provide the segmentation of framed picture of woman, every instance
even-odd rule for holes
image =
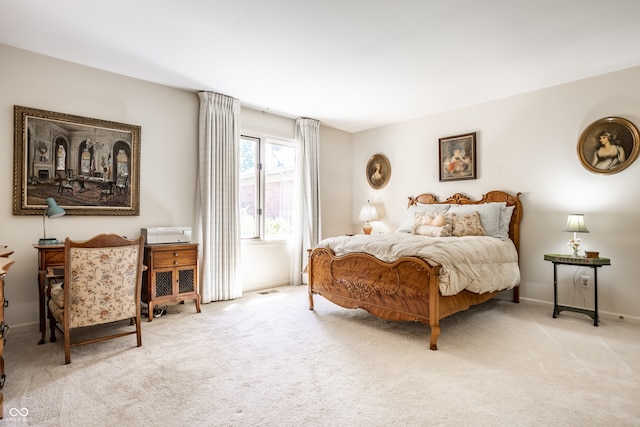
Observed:
[[[471,179],[476,179],[476,132],[453,136],[439,139],[439,159],[440,181],[449,181]]]
[[[382,154],[375,154],[369,158],[366,168],[366,177],[370,186],[375,189],[381,189],[388,183],[391,173],[391,167],[388,158]]]
[[[636,160],[639,150],[639,135],[638,130],[632,122],[620,117],[606,117],[591,123],[582,133],[578,142],[577,150],[581,164],[592,173],[601,174],[612,174],[620,172],[628,167]]]

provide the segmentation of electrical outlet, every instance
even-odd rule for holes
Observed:
[[[589,287],[589,281],[590,277],[585,275],[581,276],[581,283],[583,287]]]

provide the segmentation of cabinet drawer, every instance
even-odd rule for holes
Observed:
[[[65,254],[64,249],[60,250],[50,250],[44,251],[44,258],[46,266],[59,265],[65,265]]]
[[[183,249],[181,250],[155,251],[153,255],[153,268],[163,268],[190,265],[194,265],[196,262],[196,249]]]

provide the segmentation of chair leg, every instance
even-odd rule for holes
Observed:
[[[56,327],[56,321],[51,312],[49,312],[50,332],[51,330],[50,338],[50,342],[56,342],[56,337],[55,333]]]
[[[69,364],[70,362],[70,348],[71,344],[70,341],[70,332],[69,328],[65,327],[64,333],[64,337],[65,357],[65,364]]]
[[[139,316],[134,319],[135,323],[137,340],[137,347],[139,347],[142,345],[141,326],[141,321]]]

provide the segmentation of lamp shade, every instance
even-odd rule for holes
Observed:
[[[48,208],[45,213],[47,217],[52,219],[60,217],[66,214],[66,211],[62,208],[57,205],[56,201],[52,198],[47,198],[47,202]]]
[[[584,214],[569,214],[567,220],[566,226],[564,231],[577,233],[578,232],[585,233],[589,233],[584,221]]]
[[[43,238],[39,239],[39,244],[53,244],[57,243],[57,238],[47,238],[45,222],[46,218],[54,219],[65,215],[66,211],[58,205],[54,199],[50,197],[51,198],[47,198],[47,209],[45,209],[43,217]]]
[[[372,205],[368,203],[365,205],[363,205],[361,209],[358,217],[360,221],[366,221],[366,222],[378,220],[379,218],[376,208]]]

